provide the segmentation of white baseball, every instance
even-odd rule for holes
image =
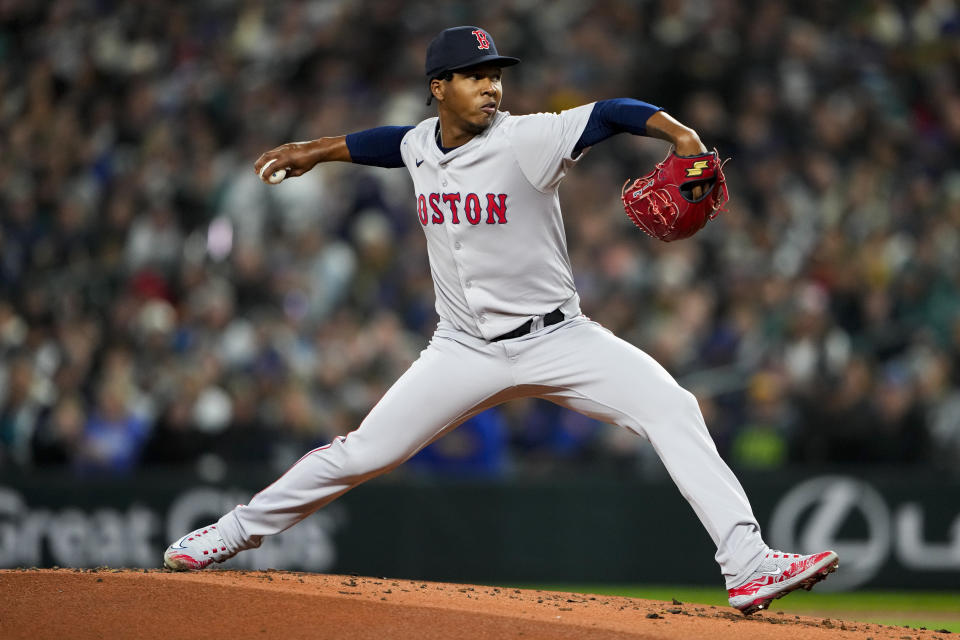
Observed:
[[[279,169],[274,171],[273,171],[267,179],[270,184],[279,184],[286,176],[286,169]],[[261,169],[259,173],[262,180],[266,171],[277,159],[270,159]]]

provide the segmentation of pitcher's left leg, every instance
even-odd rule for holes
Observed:
[[[623,426],[649,439],[683,496],[688,500],[717,547],[716,559],[729,587],[737,585],[759,565],[767,548],[761,537],[759,526],[740,483],[720,456],[705,424],[695,397],[683,388],[651,357],[595,323],[584,319],[575,321],[549,334],[517,345],[520,353],[517,362],[524,382],[546,385],[558,389],[548,399],[602,421]]]

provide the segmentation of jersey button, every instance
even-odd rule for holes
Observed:
[[[467,281],[465,284],[465,287],[469,289],[470,288],[472,287],[472,283],[471,281]]]
[[[447,181],[445,180],[442,181],[442,186],[446,187],[447,185]]]
[[[481,315],[479,318],[479,322],[483,325],[486,321],[486,317],[485,315]]]
[[[456,250],[460,250],[462,246],[461,242],[457,241],[458,242],[455,242],[454,246]]]

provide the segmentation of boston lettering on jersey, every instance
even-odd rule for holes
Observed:
[[[433,224],[443,224],[448,220],[453,224],[460,224],[462,218],[467,224],[476,225],[483,220],[488,224],[507,224],[507,194],[497,194],[487,193],[484,198],[474,193],[468,193],[463,197],[458,193],[441,193],[419,194],[417,200],[417,210],[419,219],[422,225]]]

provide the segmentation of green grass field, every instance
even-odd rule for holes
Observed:
[[[838,619],[938,630],[944,629],[960,634],[960,592],[922,591],[892,592],[888,591],[810,592],[799,591],[772,603],[770,610],[808,616],[820,616]],[[517,587],[557,591],[611,595],[670,601],[675,598],[681,602],[728,606],[725,590],[718,588],[654,586],[609,585],[516,585]]]

